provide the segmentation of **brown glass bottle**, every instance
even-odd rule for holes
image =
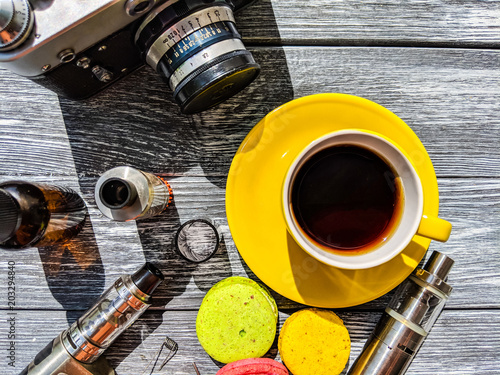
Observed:
[[[34,246],[40,247],[53,245],[66,242],[80,232],[84,224],[87,214],[87,209],[83,200],[77,193],[70,189],[57,186],[19,181],[0,183],[0,248],[16,249]]]

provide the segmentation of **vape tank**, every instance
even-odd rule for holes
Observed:
[[[400,285],[373,332],[364,347],[362,352],[349,371],[347,375],[400,375],[405,373],[421,345],[440,314],[451,293],[452,289],[445,281],[454,261],[445,255],[435,251],[422,269],[418,268]]]
[[[152,293],[164,278],[160,270],[151,264],[147,262],[142,268],[132,275],[127,275],[120,278],[103,294],[95,304],[68,329],[64,331],[36,356],[32,363],[20,375],[111,375],[116,373],[103,358],[99,358],[104,351],[111,345],[118,336],[138,319],[149,306]]]
[[[102,213],[109,218],[116,221],[127,221],[135,219],[150,217],[161,213],[169,205],[172,200],[172,190],[167,182],[155,175],[127,166],[121,166],[106,171],[99,179],[96,185],[95,192],[95,198],[97,206]]]

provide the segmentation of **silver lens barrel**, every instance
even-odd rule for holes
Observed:
[[[174,92],[180,82],[205,64],[228,53],[239,50],[246,50],[240,39],[228,39],[217,43],[206,48],[190,58],[189,60],[185,62],[178,68],[174,72],[170,77],[169,82],[170,87]]]

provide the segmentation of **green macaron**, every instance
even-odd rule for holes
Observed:
[[[278,310],[274,300],[266,288],[251,279],[240,277],[231,277],[221,281],[213,286],[205,296],[199,310],[196,323],[196,331],[201,345],[210,356],[219,362],[226,363],[248,358],[255,358],[263,356],[270,348],[275,338],[278,315]]]

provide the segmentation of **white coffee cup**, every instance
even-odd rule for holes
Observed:
[[[409,159],[401,148],[387,137],[371,131],[351,129],[333,132],[315,140],[299,153],[290,165],[284,180],[282,195],[283,211],[288,231],[302,249],[318,260],[329,265],[345,269],[364,269],[374,267],[387,262],[404,250],[416,235],[444,242],[448,240],[451,230],[451,224],[443,219],[423,215],[423,206],[424,198],[422,185],[418,174]],[[292,190],[297,174],[303,165],[314,155],[323,150],[336,146],[356,146],[372,152],[385,162],[391,169],[398,181],[400,197],[397,222],[393,223],[384,237],[378,240],[376,244],[366,244],[366,250],[362,248],[358,251],[347,251],[343,249],[336,249],[317,243],[299,224],[294,213],[291,200]]]

